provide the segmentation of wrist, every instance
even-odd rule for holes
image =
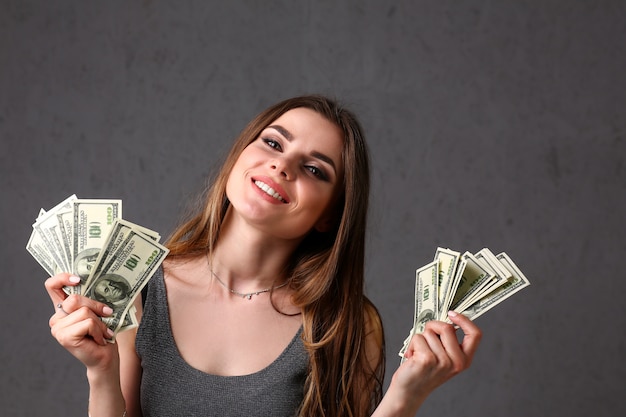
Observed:
[[[414,417],[426,398],[426,395],[416,395],[399,388],[392,381],[380,404],[372,415],[372,417]]]
[[[88,368],[86,374],[89,384],[93,388],[102,388],[106,386],[119,386],[119,374],[118,370],[108,370]]]
[[[119,382],[120,372],[120,364],[119,355],[116,351],[114,355],[106,356],[94,362],[90,365],[86,366],[86,374],[90,384],[105,384],[110,380]]]
[[[125,412],[125,401],[122,393],[120,380],[119,369],[109,369],[87,368],[87,377],[89,384],[89,417],[110,416],[122,416]]]

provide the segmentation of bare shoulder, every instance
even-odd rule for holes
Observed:
[[[374,334],[378,337],[382,339],[383,333],[382,321],[378,310],[372,302],[367,298],[365,298],[364,305],[364,320],[366,332],[366,335]]]
[[[163,264],[164,275],[168,291],[172,288],[187,287],[197,285],[201,282],[205,281],[207,277],[208,269],[206,262],[206,257],[201,257],[174,259],[166,259]]]
[[[382,322],[380,315],[377,309],[369,299],[365,298],[364,307],[364,321],[365,333],[366,355],[372,369],[378,369],[383,358],[384,354],[384,334]]]

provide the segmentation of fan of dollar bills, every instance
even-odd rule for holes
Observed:
[[[51,276],[61,272],[70,272],[80,278],[81,282],[73,287],[65,287],[67,294],[80,294],[107,304],[113,309],[113,314],[102,319],[115,334],[137,326],[136,310],[132,303],[160,265],[169,251],[158,243],[161,237],[158,233],[122,219],[122,201],[106,199],[80,199],[73,195],[47,211],[41,210],[33,226],[33,231],[27,244],[26,249]]]
[[[436,251],[434,261],[416,270],[415,293],[415,305],[413,326],[399,353],[403,358],[412,336],[423,331],[427,321],[438,320],[450,322],[447,316],[448,310],[453,310],[466,316],[471,319],[475,319],[523,288],[530,285],[529,281],[505,252],[495,255],[487,247],[474,254],[467,252],[462,254],[453,250],[439,247]]]

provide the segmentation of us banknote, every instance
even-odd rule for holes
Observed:
[[[113,309],[113,314],[103,319],[109,329],[116,333],[124,328],[125,318],[134,301],[160,265],[169,251],[149,236],[131,227],[125,234],[124,240],[118,245],[114,239],[110,239],[107,247],[102,248],[102,254],[92,273],[89,277],[89,284],[83,295],[92,299],[105,303]],[[123,226],[116,222],[116,229],[124,229],[127,225]]]
[[[436,251],[434,261],[416,270],[415,295],[415,305],[413,325],[399,352],[402,361],[413,336],[423,331],[426,322],[435,319],[450,322],[447,314],[450,309],[474,319],[480,316],[524,288],[531,284],[519,268],[505,252],[495,255],[489,248],[484,248],[474,254],[468,252],[462,253],[446,248],[439,247]],[[429,298],[433,287],[437,288],[437,305]],[[436,283],[430,281],[429,274],[437,274]]]
[[[415,286],[415,301],[413,327],[403,346],[402,351],[406,350],[409,340],[417,333],[421,333],[426,323],[431,320],[437,319],[439,308],[439,261],[436,260],[420,268],[416,271]]]
[[[58,272],[70,270],[71,256],[68,247],[63,240],[63,235],[59,221],[58,215],[71,212],[73,206],[73,202],[77,199],[76,195],[72,195],[47,211],[41,210],[34,224],[32,233],[26,247],[29,252],[51,275]]]
[[[71,263],[71,272],[81,279],[81,283],[71,288],[71,292],[80,294],[84,292],[82,288],[91,272],[103,246],[113,227],[115,220],[122,217],[122,200],[88,199],[79,199],[73,202],[72,210],[73,218],[73,225]]]
[[[64,289],[69,294],[79,294],[103,301],[111,306],[114,311],[113,315],[104,321],[116,333],[137,326],[136,310],[133,303],[139,293],[160,265],[169,251],[158,243],[161,237],[157,232],[122,219],[122,202],[118,199],[80,199],[72,195],[49,210],[41,209],[33,226],[33,230],[25,247],[50,276],[62,272],[69,272],[79,276],[82,281],[75,287],[69,286]]]

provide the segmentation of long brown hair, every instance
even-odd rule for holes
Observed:
[[[225,190],[229,174],[242,151],[269,125],[288,110],[304,107],[315,111],[337,125],[342,130],[344,143],[342,155],[344,168],[343,188],[336,205],[336,221],[330,231],[321,232],[313,230],[305,237],[294,253],[288,266],[290,287],[294,292],[293,303],[302,310],[304,344],[310,356],[310,366],[299,416],[313,417],[326,416],[336,417],[369,415],[382,398],[382,380],[384,373],[384,337],[380,318],[374,306],[364,295],[364,270],[365,236],[370,179],[369,174],[369,155],[360,124],[354,115],[334,101],[323,96],[311,95],[287,99],[263,111],[246,126],[234,143],[217,176],[208,190],[202,207],[175,231],[167,243],[172,258],[211,254],[217,241],[222,223],[229,205]],[[374,332],[373,338],[379,359],[374,365],[366,353],[366,331]]]

